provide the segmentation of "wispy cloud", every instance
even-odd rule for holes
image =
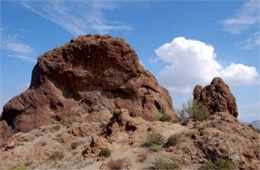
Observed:
[[[28,45],[16,42],[7,42],[6,44],[6,48],[15,52],[25,54],[29,53],[33,53],[34,52],[33,48]]]
[[[128,31],[132,30],[132,27],[118,21],[109,21],[105,19],[104,14],[104,10],[113,10],[117,7],[115,2],[109,1],[99,1],[95,0],[81,1],[76,1],[54,0],[41,0],[35,1],[23,0],[19,2],[24,6],[24,7],[41,16],[59,25],[73,35],[78,36],[76,35],[91,33],[107,33],[113,31]]]
[[[237,34],[253,25],[259,24],[260,18],[259,12],[260,8],[260,1],[258,0],[247,0],[239,10],[231,17],[226,19],[222,22],[224,26],[224,30],[229,32],[233,34]]]
[[[240,43],[243,49],[248,50],[250,50],[260,46],[260,33],[258,32],[256,32],[252,34],[251,33],[250,37],[245,40],[241,41],[241,43]]]
[[[18,40],[17,39],[16,37],[12,36],[8,36],[3,33],[3,31],[1,31],[1,40],[0,42],[1,46],[1,50],[2,50],[7,53],[4,54],[9,57],[20,59],[27,62],[36,62],[36,60],[34,57],[36,54],[35,50],[29,45]],[[4,35],[6,36],[3,36]]]

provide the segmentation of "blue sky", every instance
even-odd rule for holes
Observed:
[[[65,43],[81,34],[110,34],[115,37],[122,37],[135,49],[144,67],[153,73],[162,85],[166,87],[171,93],[175,107],[180,107],[182,103],[191,98],[193,87],[197,84],[208,85],[214,76],[221,76],[229,85],[237,100],[240,120],[245,122],[260,119],[260,77],[259,73],[260,59],[259,17],[260,1],[256,0],[210,1],[133,1],[65,1],[61,0],[43,1],[11,1],[1,0],[1,90],[0,103],[1,109],[8,100],[24,91],[29,86],[32,68],[36,64],[37,58],[41,54]]]

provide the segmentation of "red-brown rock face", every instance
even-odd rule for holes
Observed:
[[[149,72],[143,69],[134,50],[122,39],[96,35],[95,36],[85,35],[72,40],[63,46],[59,47],[40,56],[36,65],[33,70],[31,84],[28,90],[8,102],[4,107],[1,119],[7,122],[12,128],[14,132],[21,131],[26,132],[43,125],[49,124],[56,121],[70,121],[76,119],[91,118],[96,119],[97,115],[102,119],[109,119],[114,111],[121,108],[128,109],[131,116],[140,116],[147,120],[155,120],[155,112],[162,111],[171,115],[173,119],[177,119],[172,104],[171,98],[167,90],[160,86],[154,76]]]
[[[207,106],[211,114],[213,114],[217,112],[225,112],[229,113],[235,117],[239,116],[238,115],[238,112],[235,98],[231,92],[229,88],[221,78],[216,77],[212,80],[211,84],[203,88],[199,85],[195,86],[193,93],[194,99],[195,100]]]

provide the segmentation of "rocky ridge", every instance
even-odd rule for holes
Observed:
[[[217,77],[212,80],[211,84],[203,88],[199,85],[195,86],[193,93],[194,99],[192,99],[203,104],[208,107],[210,113],[213,114],[217,112],[226,112],[236,117],[238,116],[238,111],[235,97],[233,95],[230,90],[228,86],[221,78]]]
[[[26,167],[30,169],[95,169],[110,170],[118,166],[122,169],[154,169],[164,162],[162,161],[158,164],[158,160],[162,159],[167,162],[167,166],[183,169],[200,169],[205,166],[209,169],[208,165],[220,161],[228,161],[221,165],[231,166],[235,169],[242,169],[251,170],[260,169],[260,145],[259,140],[260,135],[247,125],[240,122],[236,118],[238,113],[235,99],[228,87],[221,78],[214,78],[209,86],[204,87],[196,86],[194,90],[194,102],[200,102],[207,107],[211,114],[207,119],[196,121],[191,118],[178,123],[174,122],[177,118],[171,103],[170,97],[167,91],[159,85],[154,77],[139,64],[138,59],[132,48],[121,39],[115,39],[108,36],[97,36],[82,36],[61,47],[55,49],[40,56],[32,75],[32,82],[30,88],[22,94],[14,98],[5,105],[3,115],[0,122],[0,138],[2,145],[0,152],[0,167],[4,169],[14,166]],[[157,115],[169,114],[173,120],[167,122],[159,121]],[[152,146],[147,145],[147,140],[151,138],[151,134],[155,138]],[[100,153],[105,149],[109,157],[104,157]],[[172,144],[167,144],[172,136],[174,140]]]
[[[166,89],[160,86],[154,76],[141,65],[135,52],[123,39],[97,35],[85,35],[72,40],[68,43],[60,47],[58,47],[40,56],[36,65],[33,70],[31,84],[28,90],[17,96],[12,99],[4,106],[0,125],[6,129],[10,134],[15,133],[20,131],[27,132],[41,126],[58,122],[66,122],[81,119],[88,121],[104,121],[109,119],[114,111],[121,108],[128,110],[131,117],[141,117],[148,121],[156,120],[155,113],[166,113],[172,117],[172,120],[177,120],[170,95]],[[9,137],[0,131],[0,143]]]

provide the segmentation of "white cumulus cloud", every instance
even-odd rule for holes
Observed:
[[[167,63],[167,64],[161,71],[158,78],[161,84],[168,88],[171,92],[184,94],[190,92],[196,84],[206,85],[211,81],[213,77],[219,76],[223,78],[227,83],[231,85],[246,84],[250,84],[255,83],[258,79],[258,73],[255,67],[232,63],[228,66],[225,67],[216,60],[217,56],[214,50],[213,46],[200,41],[187,39],[183,37],[177,37],[172,40],[172,42],[164,44],[155,50],[156,53],[160,59]]]

